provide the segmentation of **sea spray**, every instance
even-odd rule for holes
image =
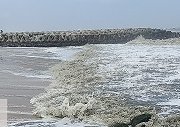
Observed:
[[[90,116],[92,120],[93,119],[100,119],[106,123],[110,123],[116,121],[123,121],[129,122],[129,118],[134,116],[134,113],[138,114],[136,110],[133,109],[129,110],[121,100],[121,98],[105,92],[101,91],[101,87],[106,81],[101,74],[97,71],[102,61],[98,58],[98,54],[96,54],[96,51],[100,50],[100,47],[95,46],[91,45],[86,45],[83,51],[76,55],[76,59],[69,61],[63,61],[59,64],[53,67],[52,69],[54,80],[50,86],[46,88],[46,92],[39,95],[31,100],[31,102],[36,108],[33,113],[42,117],[51,116],[64,118],[63,117],[72,117],[84,119]],[[140,113],[144,113],[141,111],[139,111]],[[96,55],[96,57],[93,56]]]
[[[101,77],[98,75],[96,75],[96,64],[92,63],[88,64],[86,63],[86,59],[88,59],[88,57],[92,55],[92,48],[86,48],[85,51],[81,52],[78,56],[75,57],[79,58],[71,61],[64,61],[52,68],[52,71],[54,76],[54,80],[51,85],[47,88],[45,93],[43,93],[36,97],[31,100],[31,102],[36,108],[34,111],[35,114],[42,117],[49,115],[57,117],[82,117],[86,115],[90,115],[92,111],[96,108],[98,107],[94,106],[96,102],[95,98],[93,96],[93,91],[95,91],[95,87],[94,87],[98,81],[101,81]]]
[[[155,39],[157,40],[150,39],[146,39],[141,35],[139,36],[135,39],[126,43],[127,45],[130,44],[130,45],[135,44],[137,45],[138,44],[153,45],[175,45],[180,44],[180,38],[176,38],[162,39]]]
[[[137,106],[132,106],[128,105],[124,94],[113,92],[115,93],[110,92],[106,89],[104,89],[105,83],[107,86],[107,82],[110,82],[109,77],[113,72],[108,72],[108,68],[103,64],[107,65],[110,59],[102,58],[102,55],[112,55],[102,53],[101,56],[98,52],[102,50],[102,47],[97,45],[86,45],[83,51],[77,54],[74,60],[68,61],[63,61],[59,64],[52,68],[52,71],[54,76],[54,80],[50,86],[46,88],[46,92],[39,95],[31,100],[31,102],[36,108],[33,113],[42,117],[48,116],[57,117],[67,117],[83,119],[100,120],[107,124],[110,124],[116,122],[122,122],[129,123],[131,119],[138,115],[145,113],[150,113],[153,115],[152,119],[148,122],[146,124],[147,127],[161,127],[167,125],[168,127],[173,126],[179,125],[179,120],[177,116],[164,118],[157,115],[156,111],[153,107]],[[128,71],[123,69],[119,70],[120,66],[116,71],[119,71],[123,77],[128,75]]]

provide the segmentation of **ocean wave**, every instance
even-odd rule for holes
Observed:
[[[42,94],[35,98],[31,100],[31,103],[35,104],[36,108],[35,113],[41,116],[51,115],[61,117],[71,117],[69,116],[79,117],[83,115],[89,111],[90,109],[91,111],[95,101],[92,96],[93,88],[94,90],[93,85],[95,85],[99,79],[99,77],[94,73],[96,66],[91,64],[91,66],[86,65],[84,62],[84,57],[86,57],[90,56],[91,51],[86,51],[86,54],[83,54],[80,58],[80,55],[77,56],[79,60],[76,60],[61,62],[61,64],[56,66],[52,69],[54,74],[54,77],[55,81],[46,89],[47,91],[46,93]],[[50,100],[47,104],[47,100]]]
[[[65,60],[69,60],[73,58],[74,54],[75,54],[81,51],[83,49],[79,46],[77,47],[68,47],[62,48],[54,47],[48,48],[45,50],[43,50],[47,53],[51,53],[54,54],[52,58],[50,59],[56,59]]]
[[[150,39],[146,39],[142,36],[138,36],[137,38],[133,40],[126,43],[127,44],[143,44],[158,45],[175,45],[180,44],[180,38],[176,38],[162,39],[155,39],[157,40]]]
[[[51,69],[54,75],[52,84],[46,88],[46,92],[39,95],[30,100],[35,107],[34,114],[41,117],[56,117],[65,118],[63,117],[76,118],[86,120],[94,120],[98,122],[100,121],[106,124],[110,124],[116,122],[122,122],[129,123],[132,118],[140,114],[147,113],[154,114],[150,122],[149,120],[147,127],[157,127],[163,125],[172,126],[179,125],[179,116],[169,116],[165,118],[158,115],[159,112],[155,107],[154,103],[166,95],[171,94],[162,86],[158,86],[157,84],[164,82],[163,78],[174,74],[174,72],[169,72],[169,67],[159,70],[155,66],[161,56],[152,54],[151,53],[146,51],[143,53],[138,50],[138,52],[134,49],[127,46],[126,49],[121,49],[126,47],[118,45],[109,46],[101,45],[86,45],[81,52],[77,53],[74,59],[69,61],[63,61]],[[146,104],[138,104],[138,100],[147,99]],[[155,56],[147,57],[142,56],[149,53]],[[136,105],[129,104],[130,101],[135,101]],[[139,57],[140,57],[146,61],[141,62]],[[153,79],[147,79],[148,74]],[[140,75],[135,78],[134,75]],[[127,54],[123,54],[122,50]],[[153,95],[157,93],[157,97]],[[167,63],[173,61],[166,61]],[[154,101],[152,104],[149,102]],[[165,75],[164,72],[168,72]],[[122,48],[117,48],[119,46]],[[158,59],[155,57],[158,56]]]

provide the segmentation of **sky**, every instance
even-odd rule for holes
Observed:
[[[0,0],[0,29],[6,32],[13,32],[36,31],[57,31],[66,30],[97,29],[120,28],[135,28],[139,27],[162,28],[172,28],[176,27],[180,28],[180,0]]]

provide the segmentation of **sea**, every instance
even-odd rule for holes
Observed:
[[[164,40],[156,40],[144,39],[142,36],[125,44],[89,44],[82,46],[58,47],[45,47],[47,48],[20,47],[13,48],[0,47],[1,59],[6,59],[6,64],[1,64],[1,71],[10,73],[14,75],[23,76],[30,78],[35,78],[44,79],[50,81],[49,86],[45,87],[43,92],[31,98],[30,102],[33,106],[33,110],[30,112],[37,117],[37,120],[19,121],[14,121],[13,123],[9,123],[8,127],[107,127],[110,123],[118,121],[123,122],[128,122],[130,118],[142,112],[154,111],[158,117],[165,118],[174,115],[179,115],[180,111],[180,39],[177,38]]]

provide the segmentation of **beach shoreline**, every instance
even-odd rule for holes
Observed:
[[[55,48],[25,48],[21,47],[17,48],[13,48],[1,47],[0,50],[0,69],[1,67],[0,74],[0,99],[7,99],[8,105],[8,109],[7,113],[8,117],[7,122],[8,120],[8,124],[22,122],[36,120],[40,120],[37,116],[33,115],[33,111],[34,107],[30,102],[31,99],[36,96],[44,92],[47,87],[51,84],[52,78],[50,68],[59,63],[60,61],[68,59],[75,53],[73,52],[78,52],[80,49],[71,50],[71,48],[63,48],[59,49]]]
[[[37,120],[38,118],[34,116],[33,116],[32,112],[33,108],[32,104],[30,104],[30,99],[35,96],[39,94],[44,91],[44,88],[48,86],[50,83],[51,82],[45,79],[32,78],[18,75],[14,75],[10,73],[6,72],[0,72],[0,79],[1,77],[0,86],[0,98],[3,99],[7,99],[8,103],[8,123],[23,121],[33,120]]]
[[[178,80],[179,69],[179,45],[174,46],[168,45],[133,45],[140,40],[135,40],[131,46],[131,44],[123,45],[87,45],[82,47],[66,48],[55,48],[22,49],[10,49],[2,48],[1,52],[3,57],[0,63],[1,70],[0,75],[1,79],[0,83],[1,87],[1,95],[10,101],[10,103],[8,115],[9,123],[14,123],[13,127],[16,126],[21,127],[25,125],[29,126],[38,124],[43,126],[47,124],[51,126],[57,125],[57,127],[69,125],[75,120],[69,119],[65,123],[61,121],[64,119],[68,119],[69,112],[62,117],[61,112],[64,113],[61,106],[62,102],[69,96],[72,101],[67,105],[68,109],[75,106],[80,103],[85,106],[89,101],[89,100],[94,98],[99,103],[95,103],[95,109],[89,111],[93,113],[89,116],[82,117],[78,115],[81,120],[76,122],[90,122],[89,119],[94,120],[98,123],[102,121],[103,124],[108,125],[114,122],[120,122],[129,123],[130,120],[136,116],[146,112],[155,114],[152,119],[153,121],[157,118],[161,125],[164,121],[169,125],[177,125],[178,120],[170,124],[168,121],[179,117],[171,118],[174,112],[176,114],[180,111],[176,109],[180,106],[170,100],[174,99],[178,100],[179,92],[173,91],[179,87],[175,84]],[[153,105],[157,105],[163,109],[162,112],[156,112]],[[164,114],[165,113],[170,116],[165,119],[158,116],[158,113]],[[32,115],[32,112],[38,116],[43,117],[42,120]],[[44,73],[44,77],[51,76],[51,78],[41,78]],[[51,123],[51,119],[55,120],[55,123]],[[73,55],[66,55],[71,52]],[[59,120],[57,117],[64,118]],[[159,43],[160,39],[155,42]],[[51,72],[47,70],[51,68]],[[147,78],[148,74],[151,78]],[[149,107],[151,103],[153,107]],[[148,124],[152,124],[150,120]],[[149,42],[150,40],[143,40]],[[103,80],[100,79],[102,75]],[[171,78],[175,76],[178,78]],[[12,118],[17,117],[16,120]],[[166,103],[168,98],[169,102]],[[65,57],[67,59],[61,59]],[[47,122],[43,119],[47,119]]]

